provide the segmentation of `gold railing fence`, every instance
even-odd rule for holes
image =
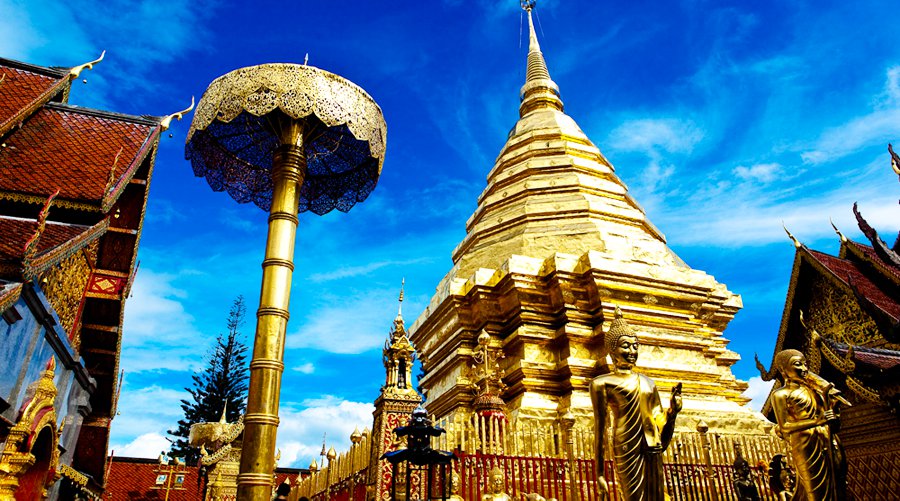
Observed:
[[[474,453],[535,457],[566,458],[566,429],[558,422],[538,422],[512,425],[503,418],[494,417],[454,415],[432,421],[447,432],[432,440],[432,447],[436,449]],[[735,444],[739,445],[743,457],[753,466],[764,460],[767,464],[775,454],[784,454],[791,461],[788,449],[783,441],[773,435],[750,435],[722,434],[707,432],[705,436],[709,446],[711,463],[732,465],[735,459]],[[681,432],[676,434],[664,456],[664,461],[670,463],[705,464],[702,432]],[[594,429],[577,425],[570,429],[573,457],[577,459],[594,459]]]
[[[371,441],[370,432],[366,429],[358,443],[351,443],[349,450],[340,453],[326,465],[301,481],[291,490],[291,499],[297,499],[302,496],[311,499],[319,497],[328,490],[356,476],[369,467]]]
[[[581,501],[595,501],[594,446],[594,429],[576,425],[568,429],[560,422],[537,422],[512,425],[504,418],[496,416],[454,416],[431,420],[447,432],[432,440],[432,448],[457,452],[462,462],[453,462],[463,478],[462,482],[469,494],[478,497],[485,486],[488,465],[501,465],[522,477],[517,482],[527,482],[515,488],[520,493],[543,490],[564,501],[576,496]],[[677,432],[663,456],[666,470],[666,481],[671,494],[680,500],[704,499],[713,491],[718,491],[720,501],[736,499],[731,482],[732,466],[736,457],[735,444],[753,469],[753,478],[764,500],[774,495],[766,489],[765,470],[775,454],[783,454],[792,463],[788,449],[783,441],[772,435],[745,435],[692,432]],[[367,429],[360,441],[296,485],[289,499],[296,500],[302,496],[314,501],[361,501],[365,496],[365,473],[370,466],[371,434]],[[541,479],[540,485],[534,483],[536,478]],[[571,485],[573,477],[577,488]]]

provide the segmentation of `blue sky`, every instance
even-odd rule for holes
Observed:
[[[405,318],[412,324],[451,265],[450,252],[461,239],[494,159],[518,116],[518,91],[524,79],[526,41],[517,1],[278,2],[120,1],[47,0],[40,2],[0,1],[0,55],[43,65],[75,66],[107,50],[106,59],[72,88],[71,103],[135,114],[164,115],[181,109],[215,77],[238,67],[269,62],[302,62],[307,52],[311,64],[346,77],[367,90],[382,107],[388,126],[388,149],[380,183],[368,200],[347,213],[300,216],[279,436],[283,465],[306,466],[321,446],[323,432],[337,449],[346,448],[353,427],[371,425],[371,405],[384,378],[379,352],[395,312],[400,278],[406,277]],[[849,209],[855,200],[872,225],[888,236],[898,228],[896,182],[889,168],[886,143],[900,139],[900,51],[890,2],[547,1],[538,2],[538,35],[552,76],[559,85],[567,111],[607,157],[672,247],[691,266],[708,272],[744,298],[744,306],[725,333],[743,360],[733,367],[738,378],[752,379],[754,351],[770,357],[782,313],[794,250],[781,229],[782,220],[804,244],[834,253],[838,246],[829,217],[851,238],[861,238]],[[199,369],[236,295],[245,295],[251,312],[257,307],[266,213],[211,190],[182,157],[188,121],[176,123],[160,144],[140,251],[141,267],[126,311],[122,361],[126,379],[110,445],[117,455],[157,456],[166,430],[175,426],[192,370]]]

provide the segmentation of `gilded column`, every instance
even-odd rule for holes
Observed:
[[[281,145],[276,149],[273,161],[273,197],[268,223],[268,234],[265,257],[262,264],[263,274],[256,335],[251,363],[247,410],[244,421],[245,431],[241,468],[241,473],[238,477],[238,499],[264,499],[270,495],[274,466],[269,452],[275,450],[277,427],[279,423],[278,413],[281,379],[284,368],[284,342],[289,311],[295,237],[298,221],[299,191],[303,181],[306,165],[302,144],[302,125],[292,121],[283,128]]]

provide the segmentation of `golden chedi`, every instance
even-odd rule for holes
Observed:
[[[770,426],[761,415],[746,408],[745,383],[734,378],[730,368],[741,357],[729,350],[722,332],[742,305],[741,298],[705,272],[690,268],[667,247],[665,237],[649,220],[601,152],[564,111],[557,84],[551,79],[531,20],[531,4],[526,4],[529,34],[526,81],[521,90],[520,116],[487,178],[487,184],[467,225],[467,234],[452,253],[453,266],[439,285],[429,305],[410,329],[411,339],[420,353],[425,374],[420,383],[427,393],[429,411],[439,418],[453,414],[470,415],[472,403],[468,371],[482,329],[490,335],[489,347],[503,350],[503,397],[511,421],[554,421],[568,410],[576,416],[580,427],[588,427],[593,418],[588,386],[605,366],[600,347],[613,312],[612,303],[618,304],[643,342],[637,369],[655,380],[666,395],[678,381],[684,381],[684,408],[677,429],[692,430],[700,420],[708,422],[712,432],[763,432]]]

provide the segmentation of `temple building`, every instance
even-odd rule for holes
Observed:
[[[693,430],[702,419],[713,432],[763,433],[772,426],[745,405],[750,400],[741,394],[748,386],[734,377],[730,369],[740,356],[729,349],[723,331],[742,305],[741,298],[703,271],[690,268],[667,245],[663,233],[653,225],[606,158],[564,110],[560,90],[551,77],[535,32],[529,2],[525,2],[529,36],[525,81],[520,93],[519,117],[487,178],[487,185],[466,225],[467,234],[452,253],[453,266],[439,285],[429,305],[409,330],[422,361],[424,375],[420,382],[427,399],[427,410],[437,417],[472,414],[477,395],[469,378],[479,346],[478,337],[487,332],[489,348],[501,350],[502,396],[511,423],[556,421],[569,410],[584,428],[593,416],[588,383],[606,368],[601,354],[603,334],[617,305],[641,339],[638,370],[656,380],[665,405],[672,386],[684,382],[684,410],[678,420],[678,430]]]
[[[0,500],[19,500],[70,498],[79,490],[82,497],[97,498],[102,494],[107,470],[106,454],[111,421],[116,411],[123,311],[133,280],[147,196],[160,134],[178,114],[166,117],[132,116],[75,106],[68,103],[72,82],[103,58],[74,68],[47,68],[0,58],[0,315]]]
[[[869,245],[851,241],[839,231],[840,247],[837,257],[811,249],[794,239],[796,252],[784,311],[774,353],[787,349],[797,349],[805,354],[811,371],[834,383],[852,405],[842,409],[840,435],[846,454],[848,466],[847,488],[858,499],[895,499],[900,490],[900,329],[900,236],[892,248],[886,245],[854,205],[853,209],[860,227],[869,240]],[[775,420],[770,398],[763,407],[763,413]],[[900,174],[900,157],[891,153],[895,173]]]

